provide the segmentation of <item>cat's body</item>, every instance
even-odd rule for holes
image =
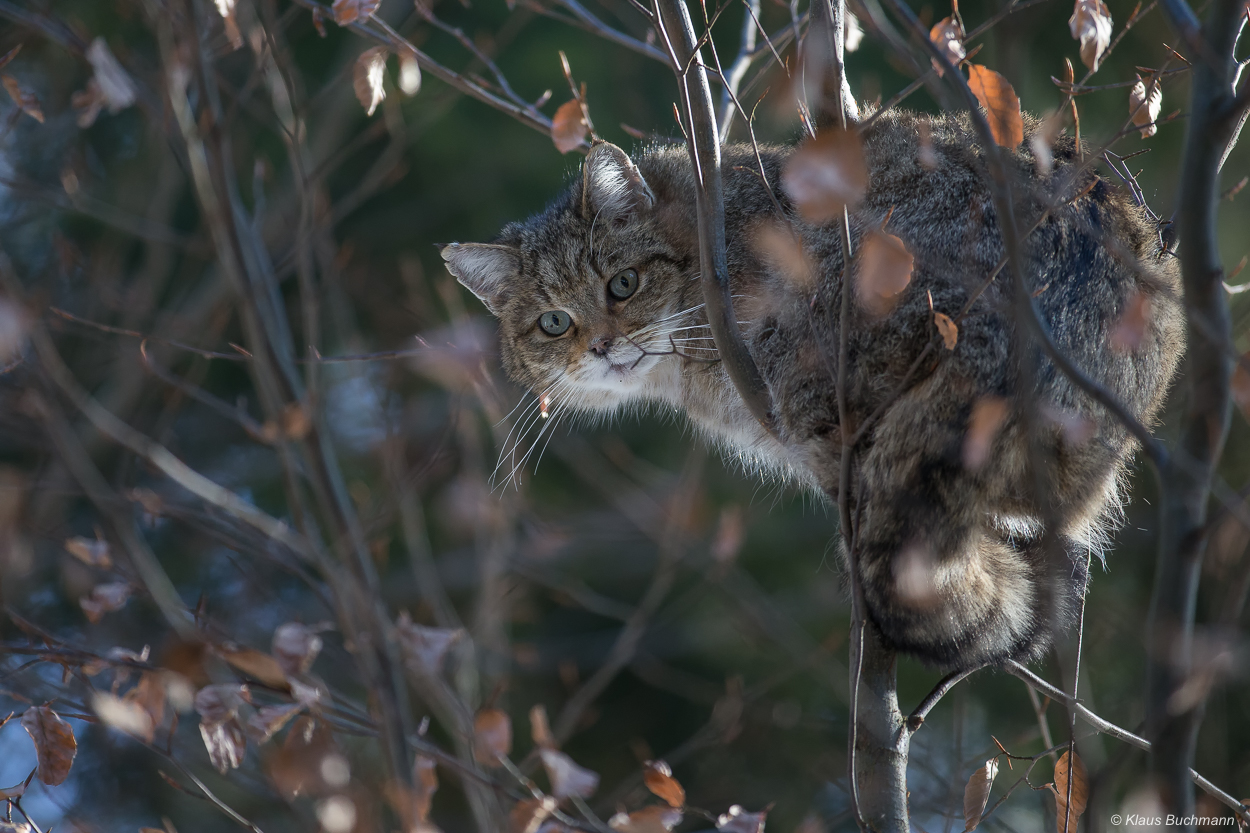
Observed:
[[[852,428],[878,414],[856,452],[851,501],[858,528],[855,552],[870,617],[892,644],[936,665],[955,668],[1036,655],[1064,623],[1084,586],[1087,553],[1116,499],[1116,482],[1133,448],[1126,430],[1047,361],[1036,363],[1033,395],[1022,395],[1009,271],[985,285],[1004,254],[980,151],[964,119],[888,112],[863,135],[870,182],[866,198],[851,213],[853,251],[880,225],[903,241],[916,262],[910,283],[881,318],[868,313],[857,296],[851,317],[846,392]],[[608,411],[644,399],[680,407],[698,428],[752,464],[791,473],[837,499],[842,443],[835,386],[843,260],[838,227],[809,225],[798,218],[779,182],[792,147],[762,148],[766,189],[752,148],[727,146],[723,162],[728,267],[744,339],[768,386],[777,418],[775,439],[749,414],[715,356],[701,304],[694,174],[685,147],[658,148],[632,161],[612,145],[599,145],[589,156],[583,178],[541,215],[506,228],[495,245],[453,245],[443,250],[450,269],[500,317],[502,354],[510,375],[558,408]],[[1040,175],[1028,150],[1011,152],[1018,222],[1024,234],[1057,196],[1060,202],[1024,240],[1026,281],[1059,348],[1148,425],[1157,415],[1183,346],[1177,271],[1141,210],[1114,187],[1087,172],[1063,195],[1052,194],[1075,162],[1072,140],[1059,140],[1053,173]],[[953,318],[985,286],[959,327],[954,350],[938,349],[904,387],[909,368],[935,336],[934,311]],[[797,233],[810,269],[808,278],[776,241]],[[1042,517],[1050,518],[1062,557],[1042,552]],[[1149,300],[1143,327],[1120,321],[1143,297]],[[919,123],[927,123],[932,142],[922,156]],[[1061,201],[1090,186],[1074,203]]]

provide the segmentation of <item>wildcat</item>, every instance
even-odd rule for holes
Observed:
[[[1134,447],[1128,432],[1034,349],[1023,356],[1008,270],[991,279],[1004,252],[984,158],[966,117],[890,111],[877,117],[861,135],[869,176],[867,194],[850,215],[852,252],[879,229],[900,239],[915,261],[911,279],[888,310],[872,310],[857,293],[848,330],[847,409],[853,430],[875,415],[855,453],[851,505],[858,519],[854,550],[869,617],[890,644],[932,665],[953,670],[1037,657],[1071,618],[1110,516],[1118,509],[1118,482]],[[500,319],[502,360],[508,375],[543,398],[544,408],[606,413],[640,401],[669,404],[747,465],[790,475],[837,499],[842,447],[835,388],[844,256],[838,226],[805,223],[780,182],[793,147],[725,146],[723,164],[728,267],[741,333],[771,393],[777,425],[774,438],[750,415],[719,363],[702,308],[693,167],[684,146],[654,147],[633,159],[610,143],[593,147],[577,180],[540,215],[507,226],[492,244],[451,244],[441,250],[449,270]],[[1041,123],[1026,117],[1026,142],[1008,152],[1026,282],[1057,347],[1147,426],[1155,421],[1184,345],[1178,269],[1143,210],[1117,186],[1078,166],[1079,149],[1069,137],[1054,142],[1051,168],[1037,165],[1029,140]],[[935,337],[935,312],[954,318],[971,301],[952,349],[937,348],[909,380],[908,370]],[[793,258],[764,243],[781,228],[810,275],[796,280]],[[851,283],[859,278],[860,260],[852,259]]]

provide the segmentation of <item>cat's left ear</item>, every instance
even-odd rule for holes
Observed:
[[[509,291],[520,274],[521,261],[519,250],[511,246],[473,243],[453,243],[442,248],[440,252],[450,273],[461,283],[481,299],[492,313],[498,316]]]
[[[654,194],[635,165],[626,153],[617,146],[607,142],[599,142],[591,149],[586,160],[583,173],[583,194],[582,207],[583,215],[587,220],[627,218],[635,212],[650,208],[655,202]]]

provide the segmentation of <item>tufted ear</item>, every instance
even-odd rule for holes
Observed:
[[[511,285],[519,275],[521,263],[519,250],[511,246],[471,243],[464,244],[453,243],[442,248],[440,252],[450,273],[482,300],[493,314],[498,315]]]
[[[650,208],[655,203],[655,197],[638,169],[623,150],[609,142],[600,142],[591,149],[584,165],[582,210],[584,218],[591,220],[598,218],[611,219],[624,218],[639,210]]]

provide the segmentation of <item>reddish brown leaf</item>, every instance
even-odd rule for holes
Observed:
[[[576,149],[581,146],[588,131],[588,127],[580,104],[576,99],[572,99],[559,106],[552,120],[551,137],[556,148],[561,153],[566,153]]]
[[[269,655],[257,650],[230,644],[216,646],[215,652],[226,662],[244,674],[268,686],[285,690],[287,687],[286,674],[281,664]]]
[[[769,808],[756,813],[746,812],[740,805],[734,805],[729,808],[728,812],[719,816],[717,820],[717,830],[726,833],[764,833],[765,821]]]
[[[985,765],[972,774],[965,788],[964,797],[965,833],[975,830],[979,823],[989,798],[991,788],[997,772],[998,766],[997,758],[993,758],[986,761]]]
[[[1117,352],[1135,352],[1141,347],[1151,318],[1152,309],[1149,297],[1142,292],[1134,292],[1127,301],[1119,319],[1110,337],[1110,347]]]
[[[963,41],[965,34],[959,21],[953,17],[946,17],[933,26],[930,32],[930,39],[942,52],[952,65],[957,67],[967,57]],[[935,59],[931,59],[933,66],[939,77],[944,74],[944,70]]]
[[[474,721],[474,754],[477,762],[490,766],[498,766],[500,758],[509,755],[512,745],[512,731],[510,719],[506,713],[501,710],[493,708],[479,710]]]
[[[385,96],[384,81],[386,60],[388,53],[387,48],[378,46],[366,50],[359,55],[353,67],[353,88],[358,100],[365,109],[368,116],[372,116]]]
[[[1091,70],[1098,70],[1103,53],[1108,49],[1112,31],[1112,19],[1109,9],[1102,0],[1076,0],[1073,13],[1068,21],[1072,37],[1080,42],[1080,55],[1085,66]]]
[[[78,602],[91,623],[98,623],[107,612],[112,612],[123,608],[129,599],[131,591],[130,585],[126,582],[110,582],[96,585],[89,596],[81,598]]]
[[[834,128],[823,132],[803,142],[787,161],[782,174],[782,186],[793,201],[804,220],[819,224],[830,222],[842,216],[843,209],[857,205],[867,191],[868,175],[862,144],[856,131]]]
[[[269,705],[261,707],[248,719],[247,726],[253,739],[259,744],[265,743],[284,727],[305,708],[301,703]]]
[[[1055,766],[1052,788],[1056,798],[1056,825],[1057,833],[1075,833],[1079,819],[1085,810],[1088,798],[1088,780],[1085,768],[1079,756],[1073,753],[1070,761],[1069,752],[1065,751],[1061,756]],[[1069,808],[1068,795],[1069,776],[1071,779],[1071,803]]]
[[[321,6],[315,6],[312,11],[312,19],[315,29],[320,37],[324,39],[328,36],[325,26],[325,16]]]
[[[529,716],[531,728],[531,737],[535,745],[544,749],[557,749],[557,744],[551,732],[545,707],[541,704],[536,704],[530,709]]]
[[[0,78],[0,83],[2,83],[9,95],[20,109],[40,123],[44,123],[44,118],[38,98],[32,93],[24,89],[17,80],[8,74],[3,74]]]
[[[42,783],[53,787],[63,783],[68,776],[77,751],[77,744],[71,726],[48,706],[30,707],[22,716],[21,723],[33,740],[37,756],[37,776]]]
[[[284,673],[291,676],[297,676],[307,673],[323,646],[323,641],[314,630],[303,624],[291,622],[279,626],[274,632],[271,649],[271,653]]]
[[[644,782],[649,791],[666,802],[672,807],[677,808],[684,806],[686,797],[683,786],[673,777],[671,769],[665,761],[661,760],[646,761],[643,766],[644,776]]]
[[[430,758],[418,755],[415,760],[413,781],[415,794],[414,808],[417,822],[422,823],[427,822],[432,805],[432,799],[439,786],[436,768],[436,762]]]
[[[561,800],[574,795],[585,798],[592,796],[598,786],[600,778],[598,774],[577,764],[567,755],[554,749],[542,748],[539,753],[550,782],[552,795]]]
[[[411,669],[421,674],[436,675],[441,673],[444,659],[448,652],[464,635],[462,628],[453,630],[427,627],[413,623],[406,612],[401,612],[396,623],[396,632],[405,661]]]
[[[66,551],[85,564],[107,570],[112,569],[109,544],[101,539],[90,539],[82,537],[76,537],[67,539],[64,545]]]
[[[154,728],[159,726],[163,721],[167,696],[166,686],[161,673],[157,672],[144,672],[140,678],[138,684],[126,694],[126,699],[135,703],[147,713]]]
[[[1007,401],[999,397],[989,396],[979,399],[974,403],[963,447],[962,458],[964,467],[970,471],[979,470],[988,460],[993,443],[1008,416],[1009,410]]]
[[[958,326],[946,314],[939,312],[934,312],[934,322],[943,339],[944,345],[947,350],[953,350],[957,344],[958,338]]]
[[[238,0],[214,0],[218,12],[222,18],[227,38],[232,48],[236,50],[242,47],[243,39],[237,23],[235,8]]]
[[[619,833],[668,833],[681,823],[683,815],[681,810],[661,805],[652,805],[631,813],[620,812],[609,819],[608,823],[611,828]]]
[[[873,230],[864,235],[858,255],[858,271],[856,283],[856,297],[860,304],[872,317],[878,318],[886,316],[895,306],[910,282],[914,266],[914,258],[899,237],[881,231]]]
[[[995,71],[978,64],[969,64],[969,86],[985,111],[995,142],[1003,147],[1016,148],[1023,140],[1023,124],[1019,99],[1007,79]]]
[[[366,20],[374,14],[380,5],[381,0],[334,0],[331,10],[334,21],[341,26],[346,26],[358,20],[362,21]]]
[[[1141,138],[1149,138],[1156,134],[1157,129],[1156,121],[1161,110],[1162,92],[1157,80],[1153,81],[1148,90],[1139,75],[1136,82],[1130,92],[1129,109],[1133,123],[1140,128]]]
[[[282,745],[265,757],[266,770],[281,795],[289,801],[302,795],[315,794],[344,787],[350,782],[350,768],[345,758],[338,752],[332,733],[327,725],[308,716],[301,716],[295,720],[285,737]]]
[[[518,802],[509,813],[509,833],[537,833],[543,827],[544,823],[554,812],[558,805],[557,800],[549,795],[539,799],[529,799]]]

